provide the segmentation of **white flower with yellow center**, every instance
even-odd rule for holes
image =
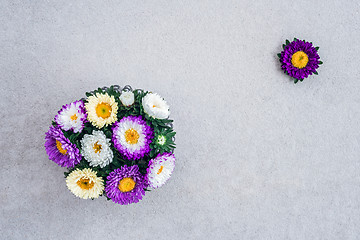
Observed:
[[[162,97],[155,93],[148,93],[143,97],[142,102],[143,107],[145,112],[146,113],[150,116],[157,119],[164,119],[168,118],[170,114],[169,107],[165,100]]]
[[[141,116],[129,116],[121,119],[120,122],[116,122],[113,126],[113,135],[112,139],[115,147],[120,153],[123,157],[129,160],[137,160],[143,157],[151,151],[150,146],[153,136],[153,131],[151,128]]]
[[[147,176],[149,187],[154,188],[154,189],[160,187],[165,184],[165,183],[170,177],[174,169],[175,165],[175,158],[173,154],[171,153],[162,153],[164,154],[160,154],[154,159],[150,160],[149,165],[147,171]]]
[[[68,175],[66,179],[66,183],[68,188],[73,194],[82,199],[97,198],[103,193],[104,187],[103,179],[102,178],[97,176],[97,172],[94,171],[88,168],[86,168],[81,170],[77,169],[73,171]]]
[[[80,142],[81,142],[81,152],[84,157],[89,163],[90,166],[94,167],[99,166],[102,168],[106,166],[113,161],[113,153],[110,147],[110,139],[107,139],[105,134],[101,131],[93,131],[93,135],[85,134],[84,136]]]
[[[69,104],[64,105],[62,108],[55,117],[55,121],[63,130],[67,131],[71,130],[75,133],[81,132],[84,127],[84,123],[87,117],[84,107],[84,105],[83,101],[76,101]]]
[[[118,104],[115,100],[114,96],[109,96],[106,92],[105,94],[97,93],[96,94],[88,97],[85,106],[88,115],[87,117],[89,122],[91,122],[95,127],[100,128],[111,124],[115,122],[117,119]]]
[[[131,91],[123,91],[119,98],[121,102],[124,106],[132,106],[130,105],[134,104],[134,93]]]

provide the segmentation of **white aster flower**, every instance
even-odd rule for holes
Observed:
[[[84,157],[89,163],[89,165],[94,167],[99,166],[102,168],[106,166],[113,161],[113,153],[111,149],[110,148],[110,139],[107,139],[105,135],[102,131],[93,131],[93,135],[85,134],[83,138],[80,142],[81,142],[81,152]]]
[[[72,129],[75,133],[81,132],[84,126],[84,122],[86,119],[86,113],[84,107],[84,103],[81,101],[76,101],[69,104],[64,105],[62,108],[55,117],[55,121],[63,130],[67,131]]]
[[[134,102],[134,93],[131,91],[123,91],[119,98],[121,102],[124,106],[131,106]]]
[[[175,158],[173,154],[171,153],[163,153],[165,154],[160,154],[154,159],[150,160],[148,169],[147,170],[147,175],[149,186],[150,187],[155,189],[156,188],[160,187],[165,184],[165,183],[170,177],[172,172],[173,172],[175,165]]]
[[[150,146],[151,140],[153,136],[153,131],[151,128],[141,116],[129,116],[121,119],[120,122],[116,122],[113,127],[113,140],[115,148],[127,159],[132,160],[136,160],[142,158],[146,154],[150,153]]]
[[[83,199],[94,198],[98,198],[101,193],[102,195],[102,193],[104,189],[103,179],[102,178],[97,176],[97,172],[94,171],[88,168],[86,168],[81,170],[77,169],[73,171],[67,176],[66,181],[67,186],[70,191],[75,195]]]
[[[88,121],[94,126],[98,128],[102,128],[103,127],[111,124],[115,122],[117,119],[118,104],[115,100],[114,96],[110,96],[106,93],[104,94],[96,93],[96,94],[87,98],[87,103],[86,101],[85,106],[88,116]]]
[[[168,118],[170,114],[169,107],[165,100],[162,97],[155,93],[148,93],[143,97],[142,102],[142,103],[145,113],[154,118],[160,119],[164,119]]]

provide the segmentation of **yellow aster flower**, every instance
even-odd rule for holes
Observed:
[[[85,107],[88,115],[87,118],[90,123],[96,127],[99,128],[109,125],[113,123],[117,120],[117,117],[118,105],[113,96],[109,96],[107,93],[103,94],[99,93],[96,93],[96,95],[91,96],[87,98],[87,103],[85,103]]]
[[[67,176],[66,181],[68,189],[75,195],[80,198],[85,199],[94,198],[98,198],[100,194],[102,194],[104,187],[103,179],[102,178],[97,176],[97,172],[94,171],[89,168],[86,168],[81,170],[77,169],[73,171]]]

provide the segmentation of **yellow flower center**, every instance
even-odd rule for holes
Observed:
[[[94,144],[93,148],[95,152],[96,153],[100,153],[102,149],[102,145],[97,143],[99,142],[98,141]]]
[[[110,117],[112,109],[110,105],[107,103],[102,103],[104,102],[100,103],[96,106],[96,112],[97,116],[102,118],[105,119],[109,117]]]
[[[75,114],[70,117],[72,121],[73,120],[74,121],[78,119],[76,118],[78,118],[76,114]]]
[[[309,60],[308,57],[308,55],[302,51],[296,51],[292,56],[291,62],[294,67],[301,69],[305,67],[306,67],[307,64]]]
[[[60,153],[64,155],[67,154],[67,150],[62,148],[62,145],[60,141],[56,140],[56,146]]]
[[[136,183],[135,182],[132,178],[123,178],[125,179],[120,180],[118,187],[121,192],[128,192],[134,189]]]
[[[130,144],[136,144],[138,141],[139,137],[140,137],[138,133],[135,129],[131,128],[129,129],[125,132],[125,137],[126,141]]]
[[[91,183],[89,178],[82,178],[76,182],[79,187],[84,190],[88,190],[92,188],[93,188],[94,184],[95,184],[93,180]]]
[[[161,166],[157,173],[158,174],[160,174],[163,170],[163,166]]]
[[[153,108],[157,107],[155,106],[157,105],[153,105]]]

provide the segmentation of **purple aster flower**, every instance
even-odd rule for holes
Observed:
[[[139,202],[145,194],[146,183],[143,175],[139,171],[138,165],[131,166],[129,167],[126,165],[120,168],[116,169],[107,176],[107,180],[105,190],[106,194],[108,198],[112,199],[113,202],[123,205]]]
[[[84,127],[84,124],[87,120],[87,116],[84,105],[83,101],[79,100],[81,101],[76,101],[69,104],[63,105],[62,109],[61,109],[55,117],[55,121],[63,130],[67,131],[72,129],[74,133],[76,133],[81,132]]]
[[[137,160],[143,157],[150,152],[150,144],[152,141],[153,135],[153,131],[151,128],[141,116],[129,116],[121,119],[120,122],[115,122],[113,126],[113,135],[112,140],[116,149],[121,153],[123,157],[129,160]]]
[[[286,44],[287,45],[283,45],[284,50],[278,55],[281,63],[281,67],[284,71],[287,74],[295,79],[296,84],[298,80],[302,81],[310,75],[314,74],[318,74],[316,70],[322,62],[319,60],[320,58],[317,52],[318,48],[313,46],[312,43],[295,39],[290,43],[287,39]]]
[[[81,159],[81,155],[79,150],[76,145],[71,143],[70,140],[65,137],[61,129],[57,126],[51,126],[45,137],[45,148],[50,160],[54,161],[56,163],[62,167],[66,167],[71,168],[78,164]]]

